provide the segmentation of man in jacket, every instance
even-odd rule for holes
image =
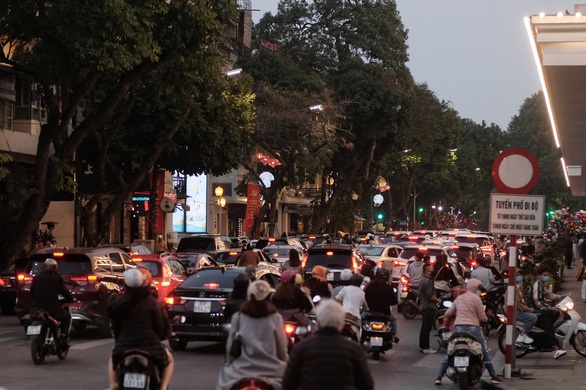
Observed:
[[[288,363],[283,379],[283,390],[301,389],[305,390],[338,389],[338,388],[368,390],[374,389],[374,383],[364,353],[358,343],[353,342],[342,337],[340,333],[344,325],[345,313],[343,307],[334,300],[322,300],[315,310],[319,329],[313,337],[307,339],[296,345],[291,354]]]
[[[238,267],[245,267],[252,264],[255,268],[260,262],[260,258],[258,254],[254,250],[251,244],[247,244],[243,249],[241,254],[238,259],[237,264]]]
[[[44,261],[44,268],[42,272],[34,277],[30,290],[34,303],[35,307],[46,311],[54,318],[60,322],[61,336],[60,342],[67,346],[71,320],[71,315],[68,310],[63,308],[63,304],[59,299],[59,295],[63,296],[66,302],[73,302],[74,298],[65,285],[61,276],[57,272],[57,263],[55,259],[49,258]]]

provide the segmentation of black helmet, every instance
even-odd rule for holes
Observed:
[[[376,276],[380,279],[385,281],[389,281],[388,280],[390,276],[390,271],[386,268],[382,267],[378,267]]]
[[[350,279],[349,282],[349,284],[355,286],[359,286],[361,285],[363,280],[363,276],[359,274],[353,274]]]
[[[44,270],[49,271],[56,271],[58,266],[58,265],[55,259],[51,258],[47,258],[44,263]]]

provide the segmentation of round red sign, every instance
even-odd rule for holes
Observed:
[[[521,194],[527,194],[536,185],[539,175],[539,169],[538,162],[534,155],[526,149],[516,148],[509,148],[501,153],[495,160],[492,167],[492,175],[497,189],[500,193]]]

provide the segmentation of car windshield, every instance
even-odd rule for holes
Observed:
[[[240,272],[233,272],[218,270],[197,272],[186,279],[180,286],[182,288],[223,288],[221,289],[233,288],[233,280]]]
[[[219,263],[233,265],[231,264],[236,264],[238,258],[241,252],[237,251],[232,251],[228,252],[220,252],[216,260]]]
[[[350,253],[346,252],[339,252],[331,254],[327,254],[326,252],[315,252],[309,254],[305,267],[306,268],[310,269],[318,265],[333,269],[346,269],[344,268],[352,269],[352,257]]]
[[[380,247],[360,246],[359,245],[359,249],[367,256],[381,256],[382,253],[384,248]]]
[[[66,254],[62,257],[56,259],[58,264],[58,273],[62,275],[75,276],[79,276],[91,274],[93,272],[90,259],[86,255],[72,254]],[[33,257],[32,265],[30,273],[34,275],[43,271],[45,258],[51,257],[48,255],[44,255],[40,258]]]
[[[271,257],[289,257],[289,252],[291,248],[270,247],[265,247],[264,249],[267,254]]]
[[[438,249],[434,249],[428,248],[423,250],[420,248],[404,248],[401,252],[399,256],[400,258],[408,260],[414,257],[416,253],[420,251],[426,255],[430,256],[430,261],[435,262],[436,257],[440,254],[445,254],[444,250]],[[448,254],[448,256],[454,257],[452,256]]]
[[[213,239],[202,237],[187,237],[181,239],[179,243],[177,248],[177,252],[194,252],[211,251],[215,250],[215,240]]]
[[[144,268],[148,269],[153,277],[157,277],[161,276],[161,264],[157,262],[151,261],[144,261],[144,260],[138,264],[138,266]]]

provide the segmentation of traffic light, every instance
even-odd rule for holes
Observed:
[[[380,221],[382,221],[384,217],[384,214],[381,212],[380,211],[377,215],[377,219]]]
[[[424,208],[422,207],[419,208],[419,213],[422,213],[424,210]]]

